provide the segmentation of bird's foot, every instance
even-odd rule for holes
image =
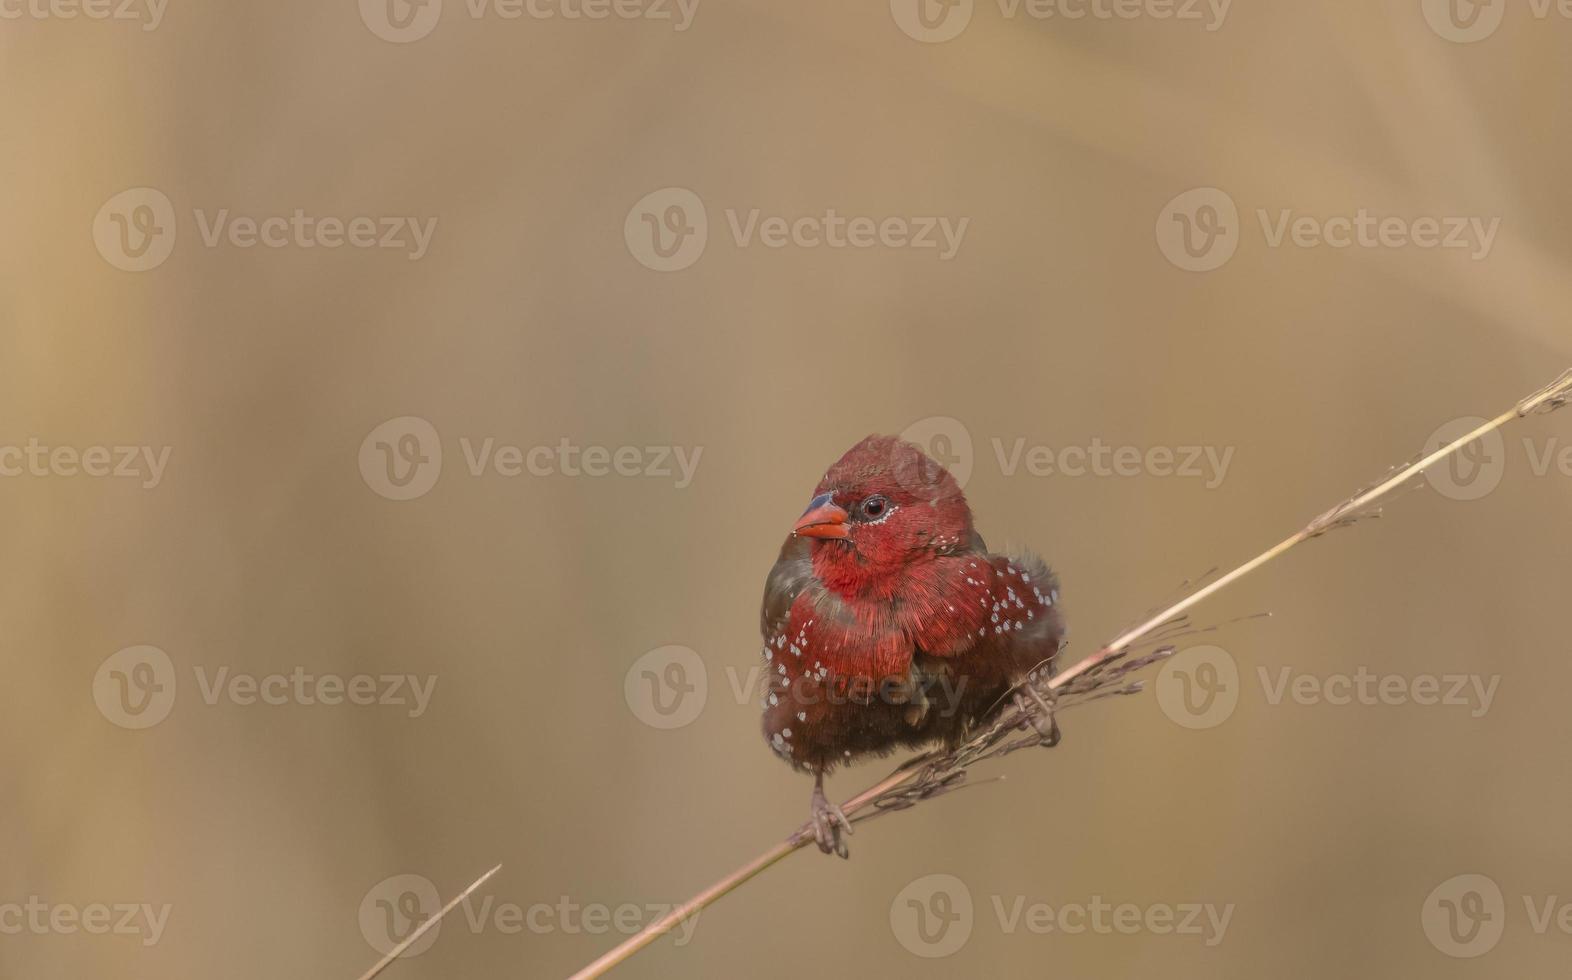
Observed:
[[[1016,706],[1040,736],[1042,746],[1051,747],[1057,745],[1061,738],[1061,732],[1057,724],[1054,707],[1041,694],[1028,684],[1017,689],[1014,694],[1013,699]]]
[[[853,834],[851,823],[841,808],[827,799],[820,784],[816,784],[810,803],[810,819],[813,827],[815,840],[821,852],[827,854],[834,853],[844,859],[849,858],[849,851],[843,836]]]

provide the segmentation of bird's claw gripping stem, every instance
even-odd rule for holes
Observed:
[[[1057,745],[1061,738],[1061,732],[1057,724],[1054,708],[1041,694],[1028,684],[1017,689],[1014,695],[1014,703],[1042,739],[1041,745],[1051,747]]]
[[[830,802],[823,792],[823,774],[817,776],[810,804],[810,817],[814,832],[814,838],[821,852],[827,854],[834,853],[844,859],[849,858],[849,851],[843,836],[854,834],[850,821],[839,806]]]

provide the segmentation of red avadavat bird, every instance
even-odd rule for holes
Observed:
[[[819,849],[848,856],[842,834],[852,830],[846,817],[823,793],[823,776],[838,763],[936,743],[955,745],[1012,699],[1049,735],[1052,716],[1016,685],[1052,668],[1064,636],[1056,579],[1040,559],[1027,555],[1011,558],[990,553],[975,529],[966,499],[952,475],[915,445],[890,436],[868,436],[825,472],[767,578],[761,618],[766,666],[763,730],[773,749],[797,769],[814,775],[811,816]]]

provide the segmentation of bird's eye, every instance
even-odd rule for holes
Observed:
[[[861,505],[861,511],[864,517],[871,519],[876,519],[884,515],[887,511],[889,506],[887,500],[881,496],[872,496],[863,501]]]

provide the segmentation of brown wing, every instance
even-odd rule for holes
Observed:
[[[766,640],[784,631],[795,598],[811,583],[813,574],[808,539],[791,536],[783,544],[776,562],[767,576],[761,610],[760,626],[762,634]]]

